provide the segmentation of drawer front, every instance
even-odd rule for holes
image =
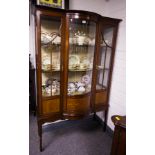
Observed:
[[[103,91],[105,92],[100,92],[96,93],[95,100],[95,105],[105,105],[107,101],[107,91]]]
[[[78,98],[79,97],[75,98],[68,98],[67,101],[67,113],[80,114],[84,114],[88,112],[90,107],[90,96],[86,96],[82,97]]]
[[[59,112],[60,110],[60,99],[58,98],[59,99],[55,99],[43,101],[43,105],[42,103],[43,109],[43,114],[49,114],[55,112]]]

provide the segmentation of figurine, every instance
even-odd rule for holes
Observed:
[[[87,85],[90,83],[90,79],[89,75],[84,75],[81,80],[81,81]]]
[[[50,87],[46,87],[45,90],[47,95],[51,95],[51,88]]]
[[[68,93],[70,94],[75,92],[76,91],[76,87],[74,83],[72,83],[72,82],[68,84]]]

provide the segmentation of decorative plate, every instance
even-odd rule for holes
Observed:
[[[82,64],[86,65],[90,64],[90,62],[87,58],[83,58],[81,62]]]
[[[42,60],[42,64],[45,65],[51,64],[50,59],[51,58],[47,55],[43,55]]]
[[[80,62],[79,56],[75,55],[70,55],[69,58],[69,65],[71,66],[74,65],[72,66],[79,64]]]

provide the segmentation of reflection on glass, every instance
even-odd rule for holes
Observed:
[[[102,31],[101,38],[101,45],[106,46],[107,46],[111,47],[112,46],[113,36],[113,27],[111,28],[106,28]]]
[[[101,90],[107,88],[108,84],[109,72],[111,60],[112,48],[113,32],[113,28],[106,28],[102,31],[101,36],[101,42],[100,51],[98,56],[97,67],[96,65],[97,73],[97,83],[96,88],[97,90]]]
[[[68,71],[69,69],[68,78],[68,95],[78,95],[87,93],[91,91],[92,74],[93,64],[94,55],[95,45],[95,41],[96,25],[95,23],[87,20],[83,20],[76,18],[78,19],[70,19],[69,24],[69,56]]]
[[[55,17],[41,16],[41,56],[42,80],[42,96],[47,97],[47,96],[51,96],[60,95],[60,52],[61,34],[61,18]]]

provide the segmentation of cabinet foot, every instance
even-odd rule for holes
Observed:
[[[105,132],[107,127],[107,119],[108,111],[107,109],[104,113],[104,119],[103,128],[103,132]]]
[[[96,120],[97,118],[96,113],[94,113],[93,116],[93,120]]]
[[[42,135],[40,138],[40,152],[44,151],[43,150],[42,145]]]
[[[42,125],[39,121],[38,124],[38,132],[40,144],[40,152],[44,151],[43,150],[42,143]]]

